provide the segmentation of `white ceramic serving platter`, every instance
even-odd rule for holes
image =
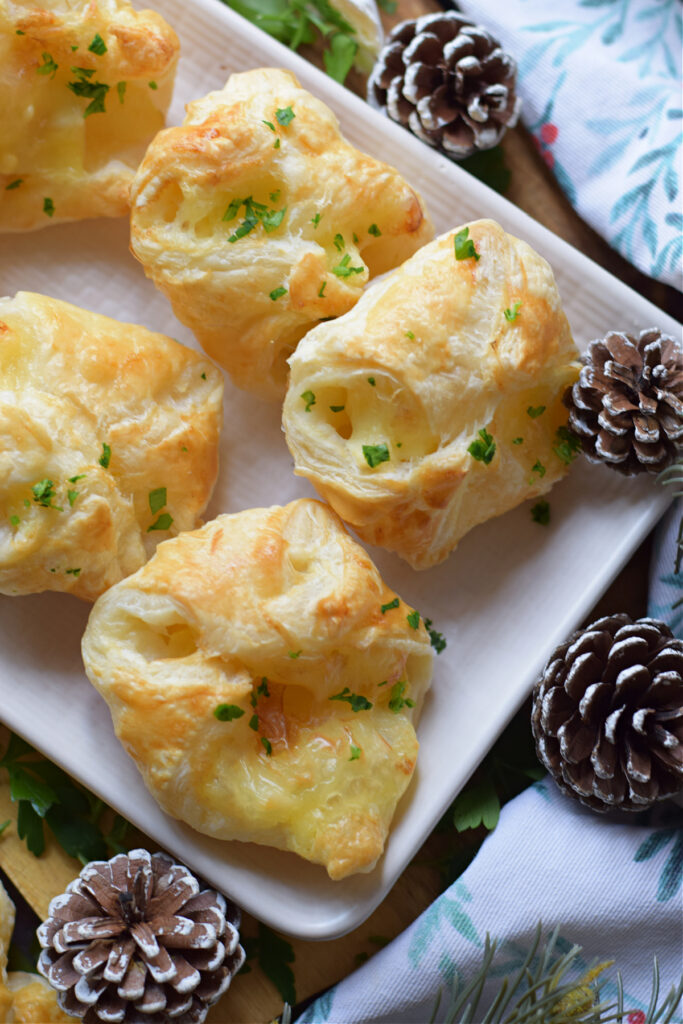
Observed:
[[[399,808],[383,859],[372,873],[333,883],[322,869],[288,854],[255,845],[211,840],[166,816],[147,793],[134,765],[115,739],[108,709],[83,675],[79,646],[89,607],[71,598],[53,594],[0,599],[0,718],[201,875],[263,921],[287,933],[311,939],[333,938],[357,926],[380,902],[529,691],[549,652],[579,623],[662,512],[668,498],[652,479],[627,480],[579,459],[566,480],[551,492],[552,523],[546,528],[531,522],[529,504],[473,530],[444,564],[419,574],[385,551],[371,550],[387,582],[445,633],[449,647],[435,662],[434,682],[419,727],[421,749],[415,779]],[[657,324],[680,335],[679,325],[495,193],[397,127],[333,81],[214,0],[155,0],[154,4],[181,36],[182,53],[170,123],[180,123],[185,102],[222,86],[229,72],[267,65],[291,68],[305,86],[335,109],[347,137],[360,148],[397,166],[425,197],[438,231],[486,215],[534,245],[552,264],[575,336],[581,347],[610,327],[636,329]],[[126,221],[102,221],[52,227],[30,234],[0,237],[0,292],[11,294],[20,289],[40,291],[123,320],[140,323],[194,345],[193,337],[175,319],[166,300],[150,285],[129,253]],[[313,491],[297,478],[280,429],[280,409],[238,391],[227,383],[220,479],[207,515],[285,502]]]

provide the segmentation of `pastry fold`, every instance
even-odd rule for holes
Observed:
[[[223,384],[222,375],[208,360],[167,337],[38,294],[19,293],[13,298],[0,299],[0,594],[23,594],[48,590],[68,591],[89,600],[145,563],[159,540],[196,527],[217,477]]]
[[[171,96],[179,48],[177,36],[161,16],[150,10],[137,11],[125,0],[0,0],[0,109],[3,115],[0,136],[0,231],[26,231],[58,222],[103,216],[124,216],[129,209],[129,183],[149,141],[163,125]]]
[[[270,398],[281,398],[286,384],[286,360],[308,329],[319,320],[343,314],[356,303],[369,277],[395,267],[432,236],[433,230],[420,197],[393,168],[356,150],[342,137],[336,117],[323,103],[301,88],[293,74],[270,68],[231,75],[224,88],[188,105],[184,125],[161,132],[148,149],[132,187],[131,247],[146,273],[170,300],[177,318],[192,329],[206,352],[229,372],[238,386]]]
[[[335,321],[317,326],[302,340],[290,361],[291,375],[282,417],[296,473],[307,478],[364,540],[395,551],[418,570],[441,562],[470,528],[546,491],[565,474],[572,454],[558,429],[567,422],[561,396],[578,374],[577,355],[550,266],[536,252],[492,221],[482,220],[454,230],[427,245],[397,270],[367,290],[353,310]]]
[[[431,678],[432,652],[424,624],[384,583],[370,559],[328,507],[308,498],[287,505],[220,516],[199,530],[162,544],[146,567],[105,593],[94,605],[81,646],[87,675],[110,706],[116,732],[162,809],[210,836],[273,845],[325,866],[333,880],[372,868],[381,854],[397,802],[410,782],[419,748],[413,727]]]

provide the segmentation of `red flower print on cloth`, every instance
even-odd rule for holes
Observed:
[[[549,148],[557,139],[559,134],[559,130],[557,126],[551,122],[547,122],[542,124],[539,130],[538,136],[533,136],[534,141],[542,157],[550,169],[553,168],[555,160],[554,155]]]
[[[558,127],[552,123],[544,123],[540,129],[540,136],[543,142],[549,145],[553,144],[557,139],[559,132]]]
[[[639,1011],[634,1011],[628,1014],[627,1019],[627,1024],[645,1024],[646,1020],[646,1016],[643,1011],[637,1010]]]

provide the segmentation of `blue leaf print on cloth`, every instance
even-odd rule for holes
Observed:
[[[656,896],[657,902],[666,902],[674,897],[678,892],[683,882],[683,829],[663,829],[653,833],[639,846],[633,861],[640,862],[653,858],[673,840],[673,844],[666,861],[660,877]]]

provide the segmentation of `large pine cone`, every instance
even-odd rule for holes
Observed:
[[[561,788],[595,810],[604,811],[613,808],[636,811],[683,788],[683,641],[674,638],[666,624],[647,618],[632,621],[627,615],[620,614],[600,619],[556,649],[533,693],[532,725],[538,756]]]
[[[163,1024],[171,1019],[179,1024],[200,1024],[244,961],[244,952],[239,943],[239,911],[214,890],[201,890],[198,881],[186,868],[175,864],[165,855],[136,850],[104,862],[91,862],[65,892],[51,901],[48,918],[37,930],[42,949],[37,968],[57,991],[61,1009],[89,1024],[104,1022],[134,1024]]]
[[[673,463],[683,452],[683,348],[674,339],[655,328],[641,331],[639,339],[622,332],[611,332],[602,340],[593,341],[582,359],[583,364],[578,381],[565,393],[564,402],[570,410],[569,427],[581,438],[584,452],[591,461],[604,462],[625,475],[634,475],[641,472],[657,473]]]
[[[515,96],[516,63],[484,28],[473,24],[456,12],[449,11],[402,22],[390,34],[368,82],[368,100],[428,144],[443,150],[449,156],[460,160],[476,151],[490,148],[498,144],[506,129],[517,122],[521,101]]]

